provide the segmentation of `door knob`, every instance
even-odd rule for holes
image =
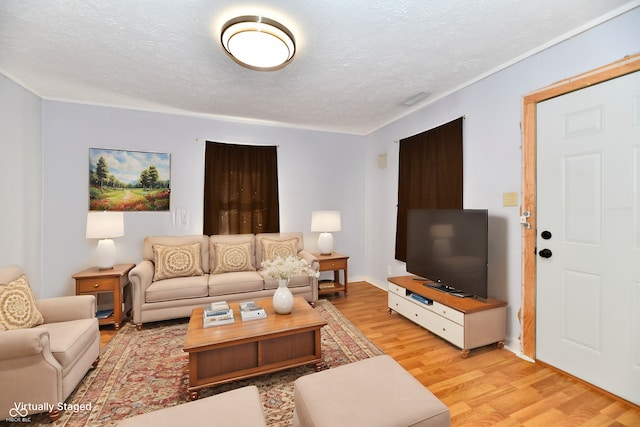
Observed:
[[[541,233],[541,237],[546,240],[548,240],[552,237],[552,233],[546,230]]]
[[[546,249],[542,249],[539,253],[540,256],[544,258],[550,258],[552,255],[552,251],[548,249],[544,248]]]

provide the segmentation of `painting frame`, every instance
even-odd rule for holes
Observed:
[[[171,154],[167,153],[133,150],[98,148],[89,148],[89,175],[88,179],[89,189],[89,211],[125,211],[140,212],[144,211],[165,212],[170,210],[171,182]]]

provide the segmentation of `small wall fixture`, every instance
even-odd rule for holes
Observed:
[[[288,64],[293,58],[296,49],[294,37],[290,31],[281,24],[271,19],[257,16],[241,16],[228,21],[223,27],[221,35],[221,42],[226,52],[238,63],[243,66],[254,70],[269,71],[281,68]]]

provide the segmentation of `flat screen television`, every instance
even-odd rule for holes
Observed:
[[[487,273],[488,263],[488,211],[472,209],[412,209],[408,211],[407,234],[407,250],[406,271],[427,280],[425,285],[461,297],[476,297],[488,299],[488,287]]]

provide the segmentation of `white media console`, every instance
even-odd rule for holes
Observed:
[[[444,339],[462,350],[462,358],[468,357],[470,350],[476,348],[496,343],[498,348],[504,347],[506,324],[506,303],[495,299],[480,300],[475,298],[460,298],[424,285],[425,279],[419,280],[414,276],[400,276],[388,278],[388,304],[389,312],[395,311],[412,321]]]

